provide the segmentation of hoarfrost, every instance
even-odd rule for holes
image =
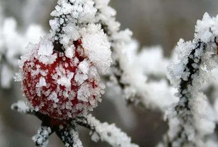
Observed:
[[[22,101],[18,101],[18,102],[12,105],[11,108],[12,109],[17,111],[21,113],[27,113],[31,111],[31,109],[27,104],[26,102]]]
[[[51,40],[50,42],[47,38],[43,38],[40,43],[39,46],[38,56],[39,55],[48,56],[52,55],[53,51],[53,45]]]
[[[100,121],[96,120],[93,116],[89,115],[87,117],[87,123],[93,128],[95,132],[93,138],[92,136],[93,141],[99,140],[96,137],[96,133],[97,133],[100,139],[100,140],[108,142],[109,144],[113,146],[126,147],[138,147],[138,145],[131,143],[131,138],[130,138],[123,132],[113,124],[109,125],[108,123],[100,123]]]
[[[103,74],[107,73],[112,61],[111,57],[110,44],[107,37],[100,28],[100,25],[97,26],[92,24],[93,25],[89,25],[87,29],[82,32],[83,39],[82,37],[83,46],[89,58],[94,64],[97,68],[101,74]]]
[[[37,145],[41,146],[42,147],[46,147],[48,143],[48,138],[51,132],[51,128],[50,127],[42,126],[41,126],[38,130],[36,135],[32,137],[32,139],[36,144]]]
[[[55,61],[57,57],[56,54],[53,54],[53,44],[51,40],[51,36],[47,35],[49,36],[45,36],[42,38],[41,39],[39,44],[38,57],[35,57],[39,59],[39,61],[45,64],[51,64]]]
[[[70,77],[65,77],[67,76],[62,75],[57,81],[58,84],[66,87],[70,87],[71,85],[71,80],[73,76],[73,75],[72,73]]]
[[[88,99],[91,95],[89,84],[85,83],[83,83],[80,87],[80,88],[77,93],[78,99],[85,102],[88,102]]]
[[[83,61],[79,64],[79,70],[84,74],[88,74],[89,69],[89,65],[88,61],[85,60]]]
[[[168,134],[172,134],[168,140],[175,146],[195,146],[202,147],[207,144],[205,140],[209,140],[205,137],[213,134],[217,120],[215,112],[211,105],[209,103],[206,96],[201,93],[200,89],[202,85],[208,78],[212,69],[217,66],[217,45],[216,38],[217,34],[213,31],[216,25],[215,23],[218,18],[211,18],[206,12],[202,20],[197,21],[197,24],[195,28],[196,33],[193,41],[185,42],[182,40],[179,41],[176,50],[178,57],[176,63],[172,63],[168,68],[171,82],[178,90],[177,96],[179,97],[178,103],[174,104],[173,108],[167,112],[168,116],[169,126],[172,126],[171,121],[175,119],[179,119],[177,126],[179,129],[179,131],[175,131],[175,127],[169,129]],[[182,136],[178,136],[178,134],[185,134]]]
[[[41,87],[46,86],[46,82],[45,78],[41,77],[40,77],[39,81],[36,86],[37,87]]]

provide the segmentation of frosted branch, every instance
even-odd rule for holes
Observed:
[[[51,134],[53,133],[50,127],[48,126],[44,126],[42,125],[38,130],[36,135],[32,137],[33,141],[35,142],[35,146],[38,147],[46,147],[48,143],[48,139]]]
[[[153,108],[157,108],[160,110],[164,111],[167,106],[168,106],[177,100],[173,95],[172,91],[172,87],[166,84],[163,84],[163,80],[159,82],[155,82],[147,83],[148,76],[153,70],[149,71],[148,66],[153,68],[157,67],[155,71],[154,75],[157,76],[164,73],[163,72],[165,68],[168,63],[168,60],[164,58],[161,52],[161,48],[159,48],[152,52],[152,51],[149,52],[143,51],[138,55],[138,46],[137,42],[132,39],[132,33],[129,29],[124,30],[120,30],[120,23],[116,21],[116,11],[108,5],[109,0],[105,2],[101,2],[98,0],[94,0],[96,4],[97,14],[98,21],[101,25],[101,27],[107,35],[110,41],[112,53],[113,63],[111,68],[111,72],[110,79],[120,87],[125,98],[128,104],[133,103],[144,108],[146,107]],[[161,89],[165,89],[162,90],[164,97],[155,96],[155,99],[153,93],[157,93]],[[155,101],[163,102],[168,100],[163,100],[167,97],[169,101],[168,105],[167,103],[162,104]],[[153,86],[155,85],[159,85],[160,89],[154,89]],[[166,72],[160,76],[166,78]],[[154,64],[149,64],[153,61],[152,59],[155,59]],[[144,59],[151,59],[148,63],[148,61]],[[163,69],[163,71],[158,71],[158,69]],[[153,52],[158,53],[154,55]],[[156,66],[153,65],[157,62]],[[153,55],[155,58],[152,58]]]
[[[17,112],[25,114],[26,112],[26,114],[30,114],[34,113],[34,110],[29,107],[24,101],[19,101],[16,103],[12,104],[11,109],[17,111]]]
[[[12,105],[12,109],[21,113],[24,113],[33,115],[40,119],[42,122],[42,124],[38,130],[36,135],[32,138],[35,143],[36,147],[46,147],[48,143],[48,139],[51,134],[55,132],[60,139],[64,144],[67,147],[83,147],[82,144],[82,143],[79,138],[78,132],[75,129],[76,126],[72,123],[69,123],[72,121],[65,121],[53,119],[48,116],[41,113],[32,109],[25,104],[25,102],[19,101],[19,102]]]
[[[197,105],[205,106],[206,104],[209,109],[211,106],[207,104],[207,99],[204,95],[199,92],[199,90],[203,82],[208,78],[210,70],[217,66],[217,39],[217,27],[216,23],[218,19],[218,17],[212,18],[206,13],[204,16],[202,21],[198,21],[196,26],[196,30],[195,39],[191,42],[185,42],[182,40],[179,41],[176,50],[179,56],[176,64],[170,65],[169,70],[171,77],[171,81],[178,90],[177,96],[179,97],[179,101],[172,110],[167,111],[169,124],[170,129],[168,133],[168,144],[170,143],[172,147],[176,147],[178,146],[182,147],[187,146],[193,147],[198,146],[204,146],[201,140],[203,140],[204,136],[212,133],[215,125],[214,119],[208,119],[209,113],[204,110],[204,111],[197,109]],[[213,129],[207,133],[206,131],[199,128],[204,128],[200,122],[202,119],[207,121]]]
[[[123,132],[113,124],[109,125],[108,123],[102,123],[92,116],[90,115],[86,116],[88,117],[78,119],[77,118],[76,123],[87,128],[91,130],[92,138],[93,141],[99,141],[99,140],[108,142],[108,143],[114,147],[138,147],[138,145],[131,143],[131,138],[130,138]]]
[[[82,143],[79,138],[78,132],[75,130],[75,126],[72,127],[71,125],[66,125],[68,126],[59,126],[59,127],[56,131],[57,136],[60,138],[65,145],[67,147],[83,147]]]
[[[34,141],[37,147],[43,147],[47,145],[48,139],[50,135],[51,135],[54,131],[57,135],[62,141],[66,147],[82,147],[82,144],[79,138],[78,132],[75,130],[76,126],[76,124],[84,127],[90,130],[92,135],[92,137],[91,137],[93,141],[99,141],[99,140],[108,142],[111,145],[115,147],[138,147],[138,145],[131,143],[131,138],[130,138],[123,132],[113,124],[109,125],[108,123],[102,123],[93,117],[94,116],[89,115],[85,117],[77,117],[71,121],[65,121],[57,120],[53,119],[46,115],[42,114],[39,112],[32,110],[28,107],[26,105],[24,102],[19,102],[17,103],[12,105],[12,109],[17,111],[23,113],[31,114],[37,117],[42,121],[42,125],[39,129],[37,133],[33,138]]]

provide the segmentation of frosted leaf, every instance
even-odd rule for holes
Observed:
[[[22,77],[20,73],[15,73],[14,80],[17,81],[21,81],[22,79]]]

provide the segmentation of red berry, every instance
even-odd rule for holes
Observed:
[[[52,118],[59,119],[68,119],[73,118],[78,115],[85,113],[90,110],[97,106],[97,101],[99,101],[100,97],[103,92],[103,87],[100,82],[100,78],[96,69],[85,54],[82,46],[82,42],[80,40],[73,43],[74,49],[71,49],[74,53],[72,58],[67,57],[63,52],[52,51],[51,55],[40,55],[39,51],[40,45],[34,47],[29,56],[23,58],[23,63],[21,67],[22,81],[23,92],[32,106],[37,110],[44,114],[48,115]],[[49,61],[43,61],[47,59],[42,59],[47,57]]]

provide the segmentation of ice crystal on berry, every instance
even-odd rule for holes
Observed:
[[[104,86],[100,81],[100,77],[96,68],[89,58],[85,53],[85,49],[81,40],[76,41],[72,42],[72,46],[74,46],[71,51],[73,56],[71,58],[67,56],[64,52],[53,51],[53,45],[48,36],[42,39],[39,44],[32,46],[30,51],[27,55],[23,56],[20,65],[21,69],[22,85],[24,93],[30,103],[34,108],[42,113],[47,115],[53,118],[62,119],[68,119],[73,118],[78,115],[83,114],[97,106],[97,102],[100,101],[100,98],[103,92]]]

